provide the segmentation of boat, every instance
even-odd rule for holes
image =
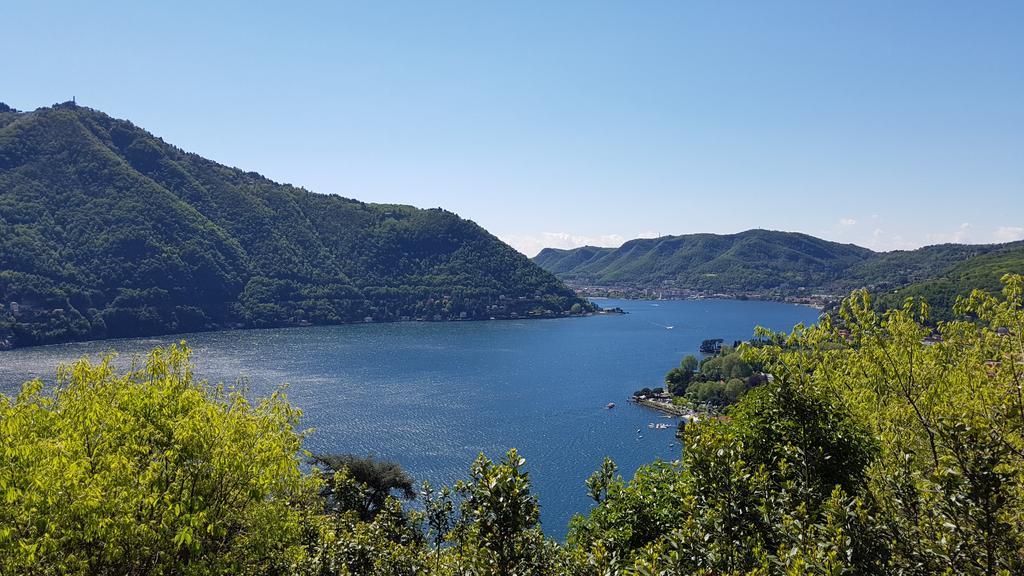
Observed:
[[[671,325],[668,325],[664,327],[667,330],[671,330],[675,327]]]
[[[613,402],[609,402],[606,406],[607,409],[611,409],[615,408],[615,403]]]

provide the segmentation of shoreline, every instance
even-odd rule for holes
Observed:
[[[671,415],[688,419],[695,417],[697,413],[691,409],[652,400],[632,397],[630,402],[656,410]]]
[[[337,326],[370,325],[379,324],[414,324],[423,323],[438,324],[472,322],[492,322],[526,320],[547,320],[576,319],[600,316],[626,314],[617,312],[596,311],[573,315],[526,315],[515,317],[466,318],[457,318],[438,320],[420,320],[416,319],[375,321],[373,322],[357,321],[327,323],[293,324],[277,326],[249,327],[245,326],[219,326],[206,329],[183,332],[163,332],[152,334],[144,334],[129,336],[119,336],[99,338],[71,339],[56,342],[6,347],[0,347],[0,358],[4,353],[36,348],[41,348],[79,343],[142,339],[147,338],[160,338],[222,332],[265,330],[298,329]]]
[[[826,299],[785,296],[776,297],[764,295],[735,295],[718,293],[702,295],[658,297],[651,295],[629,295],[622,293],[611,295],[590,295],[586,288],[574,288],[579,297],[591,300],[616,300],[639,301],[688,301],[711,300],[746,301],[774,302],[808,307],[820,311],[824,311],[833,303],[842,298],[830,298]]]

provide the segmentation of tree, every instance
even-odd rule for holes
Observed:
[[[420,492],[424,508],[424,513],[427,525],[428,538],[433,541],[435,549],[435,572],[439,571],[442,544],[454,526],[455,522],[454,515],[454,506],[451,490],[447,487],[442,487],[440,491],[435,491],[430,482],[424,481]]]
[[[607,495],[608,491],[616,481],[621,482],[621,477],[616,477],[617,466],[611,458],[606,457],[604,460],[600,469],[596,471],[587,479],[586,484],[588,491],[588,496],[599,504]]]
[[[545,553],[546,546],[538,525],[539,511],[536,498],[531,492],[531,485],[528,474],[521,469],[525,462],[515,449],[510,449],[502,461],[496,464],[481,454],[471,467],[471,480],[467,483],[459,483],[458,490],[463,495],[462,514],[471,523],[464,535],[464,546],[473,551],[469,562],[478,573],[504,576],[543,573],[547,559]]]
[[[671,393],[678,396],[685,395],[687,389],[693,378],[694,372],[680,368],[674,368],[665,375],[665,383]]]
[[[692,355],[685,355],[681,361],[679,366],[671,370],[666,374],[665,381],[667,388],[673,395],[682,396],[686,394],[688,387],[694,378],[694,372],[699,368],[699,363],[696,357]]]
[[[354,509],[364,521],[371,521],[382,508],[387,498],[395,492],[407,500],[415,499],[414,481],[398,463],[368,457],[362,457],[351,454],[322,454],[313,457],[314,464],[323,468],[328,478],[322,491],[330,509],[336,513]]]
[[[746,383],[742,380],[738,378],[732,378],[725,384],[724,391],[725,398],[727,403],[732,404],[736,402],[746,389]]]
[[[316,513],[316,478],[302,474],[299,457],[302,435],[295,430],[299,414],[279,392],[253,405],[242,392],[199,382],[193,376],[187,347],[177,345],[151,351],[143,366],[119,374],[108,357],[96,365],[83,360],[59,371],[56,385],[47,387],[39,380],[25,384],[16,399],[0,396],[0,490],[6,502],[0,509],[0,574],[196,574],[283,573],[307,557],[302,537],[306,519]]]
[[[799,330],[755,354],[776,378],[782,377],[826,397],[847,411],[875,437],[879,449],[868,470],[864,499],[874,504],[891,546],[888,569],[895,572],[918,570],[929,573],[985,574],[1018,573],[1024,569],[1024,437],[1024,406],[1020,360],[1024,351],[1023,277],[1005,276],[1002,298],[977,291],[957,305],[957,312],[970,319],[939,324],[937,338],[930,338],[929,306],[909,298],[902,307],[878,314],[867,292],[857,292],[843,304],[839,312],[817,326]]]
[[[862,490],[874,448],[871,439],[844,411],[831,405],[828,400],[780,379],[748,394],[732,411],[728,421],[711,419],[688,425],[684,436],[683,463],[678,466],[659,464],[643,467],[629,484],[613,483],[589,517],[574,519],[568,544],[598,565],[602,558],[619,558],[641,574],[719,574],[774,573],[772,566],[783,565],[800,574],[816,566],[867,574],[877,566],[879,543],[856,495]],[[846,535],[858,535],[858,540],[849,540]]]

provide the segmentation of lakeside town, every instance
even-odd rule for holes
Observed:
[[[748,300],[781,302],[808,306],[823,310],[840,299],[839,295],[814,293],[802,294],[807,290],[799,287],[796,294],[777,291],[758,292],[750,291],[716,291],[682,288],[657,288],[627,285],[593,285],[575,284],[570,281],[566,283],[582,297],[636,300],[690,300],[713,299]]]

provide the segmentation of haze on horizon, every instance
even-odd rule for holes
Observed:
[[[38,2],[9,5],[0,47],[6,56],[0,101],[24,111],[70,99],[132,122],[190,152],[316,191],[369,201],[445,207],[475,221],[529,256],[545,247],[614,246],[632,238],[700,232],[733,233],[753,227],[795,231],[885,251],[944,242],[1002,242],[1024,238],[1024,36],[1018,33],[1024,5],[1012,2],[902,2],[749,4],[533,2],[499,6],[474,3],[308,3],[301,10],[239,3]]]

